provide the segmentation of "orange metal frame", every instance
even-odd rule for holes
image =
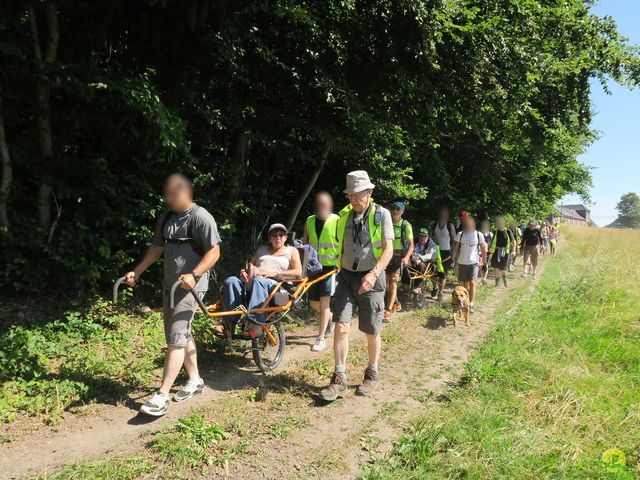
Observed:
[[[308,291],[311,286],[326,279],[338,271],[336,268],[310,280],[308,276],[298,279],[292,279],[280,280],[273,288],[270,294],[261,307],[256,309],[248,310],[233,310],[229,311],[221,310],[223,306],[220,298],[215,303],[208,306],[206,316],[216,318],[243,314],[248,315],[269,313],[265,323],[268,323],[270,318],[275,314],[287,311],[291,308],[302,295]],[[285,283],[296,285],[296,289],[290,294],[290,299],[286,304],[278,306],[269,306],[271,301]]]

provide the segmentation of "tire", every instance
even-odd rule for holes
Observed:
[[[264,373],[275,370],[281,362],[284,357],[286,342],[286,338],[284,329],[282,322],[278,321],[268,325],[268,329],[276,340],[276,346],[271,344],[264,333],[259,337],[252,340],[252,348],[254,361],[260,370]]]

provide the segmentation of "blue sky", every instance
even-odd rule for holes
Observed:
[[[591,127],[600,132],[600,139],[590,146],[585,154],[580,157],[580,161],[595,168],[593,172],[592,203],[591,208],[593,220],[600,226],[604,226],[613,221],[618,216],[615,207],[621,195],[633,191],[640,194],[640,88],[630,91],[612,82],[608,85],[612,95],[606,95],[596,80],[592,85],[591,97],[596,114]],[[632,44],[640,45],[640,0],[601,0],[592,11],[600,16],[609,15],[616,19],[620,33],[628,38]],[[569,196],[564,199],[565,203],[582,202],[579,198]]]

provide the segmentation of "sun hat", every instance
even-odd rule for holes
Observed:
[[[288,233],[288,229],[283,224],[279,223],[275,223],[269,226],[268,233],[270,234],[272,231],[277,230],[282,230],[286,233]]]
[[[392,204],[393,207],[396,207],[403,210],[405,209],[405,206],[403,202],[401,201],[397,201]]]
[[[420,228],[418,234],[419,232],[419,236],[429,236],[429,230],[426,228]]]
[[[373,189],[375,186],[370,180],[369,176],[367,172],[363,170],[356,170],[348,173],[346,177],[346,188],[343,192],[347,194],[356,193],[369,189]]]

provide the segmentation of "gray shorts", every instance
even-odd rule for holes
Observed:
[[[363,275],[341,269],[336,278],[336,284],[334,296],[333,321],[351,324],[355,306],[358,310],[359,329],[366,334],[378,335],[381,331],[384,314],[386,280],[384,271],[380,274],[372,290],[362,295],[358,293]]]
[[[181,288],[177,288],[175,294],[175,307],[172,311],[169,307],[169,295],[167,291],[163,297],[163,307],[164,327],[165,337],[167,345],[179,347],[185,347],[190,339],[192,340],[191,326],[195,311],[196,306],[196,302],[192,294],[188,291]],[[202,298],[205,292],[199,292],[198,294]]]
[[[467,282],[473,281],[477,280],[479,271],[479,264],[467,265],[459,264],[457,273],[458,281],[462,283]]]

